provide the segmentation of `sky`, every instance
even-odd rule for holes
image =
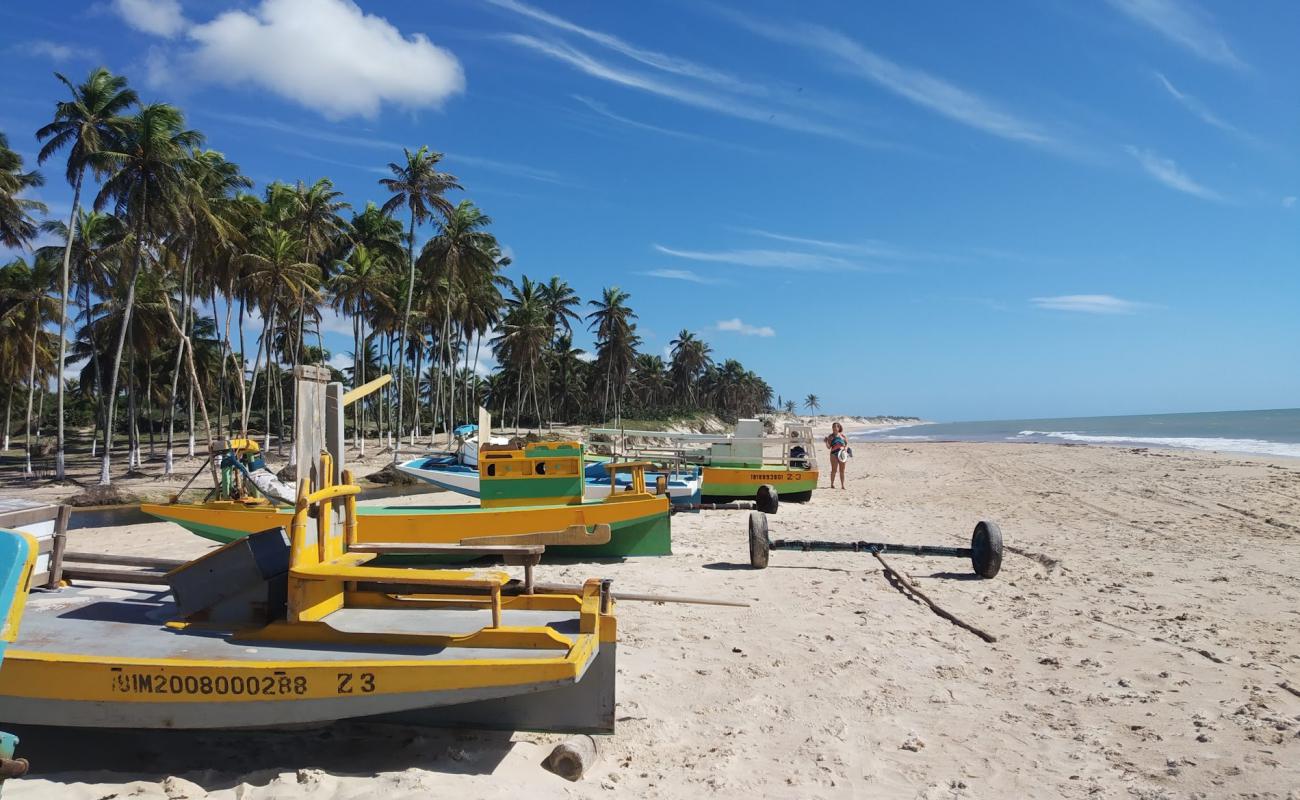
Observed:
[[[0,5],[0,128],[31,163],[39,147],[33,136],[63,94],[55,70],[77,80],[98,64],[127,76],[145,100],[175,103],[208,141],[259,183],[330,178],[356,208],[386,198],[377,181],[405,147],[431,146],[486,214],[514,261],[509,276],[564,277],[587,299],[613,284],[630,292],[646,351],[661,354],[681,328],[709,340],[716,358],[736,358],[766,378],[784,399],[818,394],[825,412],[967,420],[1289,407],[1300,405],[1300,49],[1300,4],[1283,0],[1246,3],[1179,0],[1007,0],[997,3],[901,3],[480,0],[389,2],[336,0],[50,0]],[[37,195],[65,217],[72,198],[56,156]],[[327,318],[326,346],[340,359],[352,348],[348,323]]]

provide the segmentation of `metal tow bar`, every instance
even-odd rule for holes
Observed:
[[[885,554],[901,554],[966,558],[970,558],[974,572],[984,578],[993,578],[1000,570],[1003,548],[1001,532],[997,524],[990,521],[980,521],[975,527],[969,548],[923,545],[906,545],[882,542],[858,541],[800,540],[769,539],[766,515],[760,512],[751,512],[749,519],[749,545],[751,566],[757,570],[767,567],[771,550],[824,551],[843,551]]]

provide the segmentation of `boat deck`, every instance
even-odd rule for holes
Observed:
[[[564,651],[536,649],[407,646],[233,641],[220,631],[176,631],[163,625],[177,614],[168,591],[100,586],[84,586],[31,595],[25,608],[19,637],[9,648],[38,653],[114,657],[259,661],[453,660],[480,659],[554,659]],[[478,631],[491,621],[486,609],[424,609],[345,609],[326,616],[325,623],[338,630],[351,633],[371,632],[378,633],[463,635]],[[580,631],[577,611],[503,610],[503,626],[548,626],[571,641]]]

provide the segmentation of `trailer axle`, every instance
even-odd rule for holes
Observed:
[[[766,515],[760,512],[751,512],[749,519],[749,545],[751,566],[757,569],[766,568],[771,550],[794,550],[806,552],[853,552],[970,558],[974,573],[985,578],[993,578],[1000,570],[1003,548],[1001,533],[997,524],[989,521],[981,521],[975,527],[969,548],[922,545],[906,545],[880,542],[858,541],[802,540],[770,540]]]

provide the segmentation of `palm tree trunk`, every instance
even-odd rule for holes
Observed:
[[[415,281],[415,266],[413,254],[415,217],[415,211],[412,207],[407,239],[408,261],[408,284],[406,296],[405,309],[402,320],[400,342],[405,343],[407,338],[407,333],[411,312]],[[400,442],[403,418],[403,385],[402,372],[396,374],[398,401],[396,426]],[[392,461],[396,463],[398,459],[395,447]],[[391,350],[390,352],[390,369],[391,367]]]
[[[410,446],[415,447],[415,437],[419,435],[420,417],[419,390],[421,372],[423,361],[423,347],[417,348],[415,367],[413,379],[412,403],[413,421],[412,433],[410,439]]]
[[[269,323],[263,332],[263,343],[266,350],[265,381],[264,391],[266,395],[265,404],[265,423],[263,453],[269,451],[270,445],[270,434],[272,425],[271,406],[271,374],[270,369],[273,353],[273,345],[274,329],[277,305],[274,298],[271,304]]]
[[[10,448],[10,441],[11,419],[12,403],[14,388],[13,384],[11,383],[8,390],[6,408],[6,420],[4,434],[3,449],[7,452]]]
[[[358,381],[360,375],[358,354],[360,349],[359,344],[360,337],[358,316],[354,315],[352,322],[354,340],[352,381],[354,389],[361,385]],[[362,401],[358,400],[353,404],[354,412],[354,448],[358,447],[361,440],[361,425],[360,425]]]
[[[136,348],[132,347],[128,364],[128,376],[127,388],[129,428],[128,435],[128,472],[139,466],[139,462],[137,396],[136,388],[138,376],[136,372],[137,354]]]
[[[168,318],[174,330],[181,337],[181,346],[184,353],[192,392],[198,381],[193,358],[192,341],[183,328],[178,324],[171,307],[169,299],[164,298]],[[203,395],[200,390],[197,394],[205,429],[209,455],[215,453],[215,444],[211,424]],[[215,483],[218,478],[218,467],[215,459],[209,458],[209,467]],[[191,436],[193,427],[191,423]]]
[[[473,373],[477,376],[483,332],[479,332],[476,340]],[[478,403],[478,397],[476,391],[474,398],[476,406]]]
[[[165,476],[173,475],[174,427],[178,404],[178,391],[180,374],[184,352],[181,342],[178,340],[177,352],[174,361],[172,373],[170,401],[168,409],[168,428],[167,432],[164,471]],[[181,292],[182,302],[187,304],[182,306],[182,326],[188,305],[186,301],[192,248],[187,247],[184,266],[183,267]],[[165,301],[170,308],[170,298],[164,298]]]
[[[110,470],[111,464],[111,449],[114,411],[118,379],[126,337],[135,298],[135,289],[142,258],[144,220],[144,214],[147,210],[147,200],[142,207],[140,220],[137,224],[137,234],[134,248],[133,263],[127,286],[127,295],[125,303],[122,324],[116,345],[105,417],[104,448],[102,455],[100,482],[103,486],[111,484]]]
[[[246,303],[245,298],[241,296],[240,301],[240,310],[238,330],[240,345],[240,368],[239,380],[241,391],[241,433],[246,437],[248,429],[249,401],[252,391],[244,377],[244,366],[246,362],[246,349],[244,329],[243,323],[246,315]],[[251,379],[255,379],[257,365],[256,360],[253,369]],[[260,341],[259,344],[259,352],[256,358],[260,358]]]
[[[105,399],[103,385],[101,364],[96,333],[96,326],[91,318],[91,304],[89,283],[84,281],[82,285],[83,299],[83,305],[86,310],[86,328],[95,382],[95,400],[94,429],[92,435],[92,459],[97,456],[98,437],[103,421]]]
[[[216,417],[217,428],[221,429],[227,390],[226,377],[229,342],[229,325],[230,315],[228,302],[227,309],[226,322],[221,353],[221,362],[218,386],[218,407]],[[215,283],[211,288],[210,297],[213,314],[214,326],[219,318],[217,306],[217,289]]]
[[[537,425],[536,430],[540,435],[541,419],[540,408],[538,400],[535,370],[535,359],[530,361],[530,379],[532,396]]]
[[[360,346],[358,360],[360,371],[360,379],[353,379],[356,386],[364,385],[366,381],[366,364],[368,357],[368,348],[364,331],[364,315],[360,309],[357,317],[358,325]],[[364,458],[365,450],[366,432],[365,397],[357,401],[361,423],[359,431],[360,441],[360,453]]]
[[[59,481],[65,480],[65,435],[64,412],[65,382],[63,373],[66,348],[67,306],[70,284],[70,262],[72,247],[75,236],[75,225],[78,215],[80,194],[84,175],[84,166],[78,172],[74,187],[74,194],[72,208],[69,219],[67,241],[65,245],[61,278],[59,354],[56,366],[57,378],[57,420],[55,478]]]
[[[148,423],[149,445],[149,449],[151,460],[156,457],[156,451],[155,444],[152,397],[152,388],[153,376],[152,369],[147,369],[146,382],[146,393],[145,398],[146,412],[145,416]]]
[[[28,381],[28,395],[26,417],[25,461],[24,476],[29,477],[33,476],[33,472],[31,460],[32,438],[32,420],[35,383],[35,373],[38,337],[40,332],[39,308],[33,307],[33,327],[31,335],[31,342]],[[35,302],[33,306],[39,306]]]

